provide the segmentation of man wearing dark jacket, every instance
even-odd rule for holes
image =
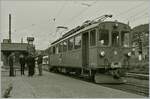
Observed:
[[[37,63],[38,63],[39,75],[40,76],[42,76],[42,63],[43,59],[42,55],[39,55],[38,58]]]
[[[28,70],[28,76],[33,76],[34,74],[35,64],[35,60],[32,54],[28,54],[30,55],[28,56],[26,61],[27,63],[28,68],[29,72]]]
[[[25,64],[26,60],[25,62],[25,57],[21,54],[19,58],[19,60],[21,67],[21,75],[24,75]]]
[[[14,66],[13,68],[14,60],[14,56],[15,58],[14,53],[11,53],[11,54],[8,58],[10,69],[9,76],[12,76],[10,77],[14,76]]]

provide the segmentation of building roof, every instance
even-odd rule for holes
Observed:
[[[28,44],[26,43],[1,43],[1,51],[27,51],[27,48]]]

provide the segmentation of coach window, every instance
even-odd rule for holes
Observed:
[[[52,50],[53,54],[55,54],[56,50],[54,45],[53,47],[53,52]]]
[[[58,44],[56,47],[56,54],[58,54],[59,53],[58,48]]]
[[[52,54],[53,52],[51,47],[50,47],[47,52],[49,53],[47,54]]]
[[[81,46],[81,35],[77,35],[76,37],[75,35],[75,49],[79,49]]]
[[[67,41],[64,41],[63,44],[63,52],[66,52],[67,50]]]
[[[74,42],[74,38],[73,37],[69,39],[68,42],[68,50],[72,50],[73,48]]]
[[[96,30],[95,29],[91,31],[90,32],[90,45],[92,46],[96,45]]]
[[[105,29],[100,29],[99,32],[99,41],[100,41],[102,45],[108,45],[109,43],[109,31]]]
[[[61,42],[59,45],[59,53],[62,52],[63,47],[63,43]]]

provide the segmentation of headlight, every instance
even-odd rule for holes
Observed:
[[[133,48],[132,51],[135,51],[135,48]]]
[[[128,56],[131,56],[131,52],[128,52]]]
[[[118,54],[117,51],[114,51],[114,55],[117,55]]]
[[[101,56],[105,56],[105,52],[103,51],[100,52]]]

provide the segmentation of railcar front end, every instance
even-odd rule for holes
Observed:
[[[124,78],[123,80],[121,80],[124,75],[125,75],[126,71],[130,64],[130,60],[132,52],[130,43],[130,30],[131,30],[129,26],[125,24],[117,22],[104,22],[99,25],[97,35],[97,48],[96,46],[97,52],[97,64],[96,64],[91,61],[90,63],[90,67],[95,69],[95,73],[94,75],[95,81],[99,82],[99,79],[105,78],[106,82],[110,83],[115,81],[118,82],[124,82]],[[106,74],[104,75],[102,77],[102,74]],[[111,77],[113,78],[109,77],[109,76],[113,76]],[[93,65],[94,63],[95,65],[95,66]],[[100,72],[101,76],[99,74]],[[91,50],[93,50],[92,48]],[[91,60],[93,60],[92,58]],[[110,75],[108,76],[106,75]],[[92,57],[92,54],[91,55]]]

